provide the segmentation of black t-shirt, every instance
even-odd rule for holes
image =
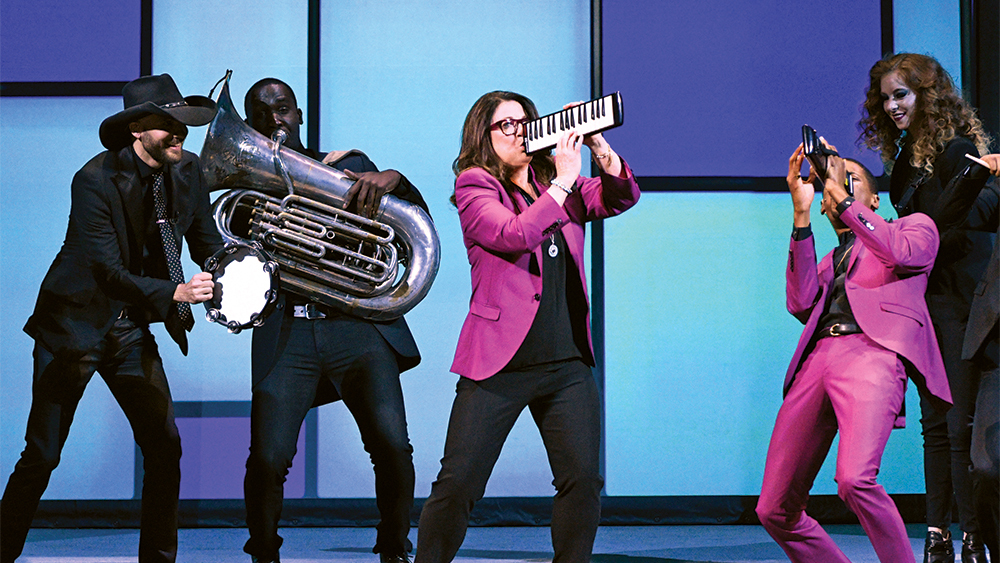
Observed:
[[[134,253],[142,252],[141,259],[137,256],[131,256],[132,273],[136,275],[164,279],[170,279],[163,248],[163,244],[155,210],[153,194],[154,172],[163,171],[163,188],[167,206],[167,220],[174,220],[170,174],[168,169],[169,165],[165,165],[159,169],[153,169],[138,157],[133,151],[133,156],[143,189],[143,209],[144,243],[142,249],[134,248],[130,250]],[[133,271],[138,267],[140,271]]]
[[[585,357],[581,350],[587,345],[585,328],[586,318],[586,302],[574,261],[570,255],[562,231],[556,231],[542,243],[543,264],[541,265],[542,291],[536,298],[539,302],[539,308],[524,340],[503,371],[508,371],[528,368],[537,365],[576,358]],[[532,254],[531,270],[537,273],[539,265]],[[529,195],[521,192],[527,201],[533,202]]]
[[[838,235],[840,245],[834,251],[833,257],[834,273],[834,280],[828,296],[824,312],[817,326],[817,332],[836,324],[844,323],[851,324],[856,323],[846,292],[845,286],[848,267],[855,242],[855,237],[853,231],[847,231]]]

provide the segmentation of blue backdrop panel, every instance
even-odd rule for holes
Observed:
[[[803,326],[785,311],[785,271],[792,220],[790,199],[787,194],[721,193],[644,194],[638,207],[606,223],[607,319],[606,418],[607,448],[607,495],[758,495],[770,435],[782,395],[780,387]],[[892,493],[923,492],[917,394],[910,392],[910,427],[892,435],[879,481]],[[827,218],[820,215],[817,200],[812,219],[819,257],[837,245]],[[830,461],[817,479],[816,494],[836,494]],[[892,217],[891,207],[886,205],[880,214]]]
[[[177,419],[177,424],[182,440],[184,454],[181,460],[181,475],[180,499],[244,499],[243,483],[250,431],[250,419],[246,417],[190,417]],[[305,490],[305,443],[304,432],[300,431],[296,447],[296,455],[286,477],[284,492],[286,498],[303,498]]]
[[[5,82],[68,82],[91,81],[127,81],[138,77],[140,72],[140,2],[133,0],[100,0],[84,2],[68,2],[64,0],[4,0],[0,22],[0,75]]]
[[[418,187],[428,203],[441,239],[442,257],[439,274],[427,298],[406,317],[424,358],[418,367],[402,376],[416,472],[416,496],[427,496],[438,469],[457,376],[449,372],[471,290],[469,268],[455,209],[448,201],[455,183],[450,164],[458,154],[462,121],[477,98],[492,89],[514,90],[531,98],[542,113],[554,112],[567,102],[589,98],[589,1],[581,0],[494,2],[467,2],[456,0],[422,3],[397,0],[382,2],[323,2],[321,18],[321,142],[323,150],[360,148],[380,167],[398,169]],[[350,415],[340,404],[321,408],[319,422],[319,494],[323,497],[371,496],[374,487],[370,464]],[[551,475],[536,428],[526,414],[512,432],[486,492],[488,496],[552,496]]]
[[[0,207],[0,286],[3,290],[0,313],[0,394],[3,410],[0,414],[0,477],[4,484],[24,446],[24,434],[31,394],[33,341],[21,331],[33,308],[39,287],[65,236],[70,206],[70,183],[75,172],[102,149],[97,135],[100,121],[123,108],[121,98],[5,98],[0,101]],[[61,461],[43,498],[52,499],[131,498],[133,493],[133,456],[134,444],[128,423],[101,378],[96,376],[81,400]]]
[[[605,91],[623,91],[626,126],[607,134],[622,154],[628,155],[639,176],[778,176],[789,152],[787,147],[801,141],[800,126],[807,122],[850,157],[861,153],[853,146],[858,134],[855,129],[871,63],[880,58],[880,3],[876,0],[817,3],[802,3],[789,0],[742,5],[725,0],[663,2],[656,0],[603,0],[603,75]],[[861,159],[878,173],[882,166],[873,154],[866,151]]]

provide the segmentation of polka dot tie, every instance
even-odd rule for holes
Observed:
[[[181,264],[178,246],[171,224],[167,216],[166,205],[163,186],[163,171],[158,171],[153,174],[154,181],[153,188],[154,204],[166,261],[171,281],[182,285],[185,281]],[[176,303],[179,318],[185,330],[191,331],[194,321],[189,303]]]

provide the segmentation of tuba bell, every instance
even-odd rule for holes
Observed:
[[[354,182],[338,170],[282,146],[282,139],[269,140],[246,124],[235,111],[229,92],[227,75],[217,103],[218,112],[208,129],[200,157],[203,173],[211,191],[227,189],[213,204],[213,216],[226,243],[257,243],[278,263],[280,287],[352,316],[375,321],[391,320],[402,316],[425,297],[437,273],[440,261],[440,244],[430,216],[418,206],[389,194],[384,196],[374,220],[344,210],[345,195]]]

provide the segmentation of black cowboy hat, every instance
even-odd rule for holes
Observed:
[[[118,150],[132,143],[134,139],[129,129],[129,124],[149,114],[157,114],[170,117],[186,125],[199,126],[209,123],[216,115],[216,104],[210,98],[198,95],[182,97],[172,78],[167,74],[140,77],[126,84],[122,92],[125,109],[105,119],[100,126],[100,138],[103,145],[110,150]]]

